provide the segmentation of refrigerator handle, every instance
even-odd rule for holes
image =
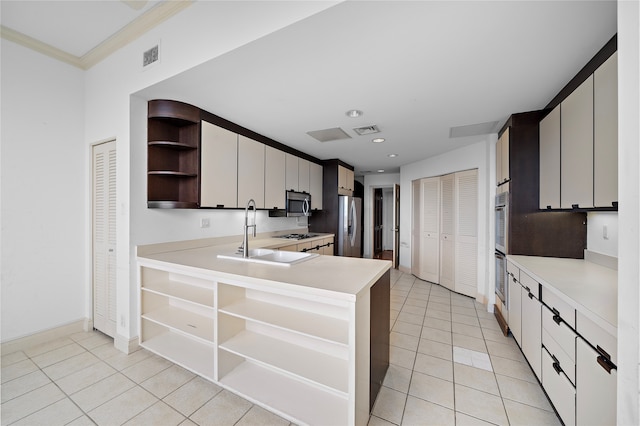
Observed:
[[[355,200],[352,199],[350,208],[351,220],[352,223],[350,233],[350,239],[351,247],[355,245],[356,232],[357,228],[357,216],[356,211]]]

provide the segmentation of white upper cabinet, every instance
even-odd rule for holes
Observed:
[[[237,179],[238,139],[237,134],[202,120],[201,141],[201,207],[217,207],[234,208],[238,207],[237,198],[238,183]]]
[[[500,185],[510,180],[509,151],[509,127],[507,127],[500,138],[498,140],[496,146],[496,184]]]
[[[264,171],[265,191],[265,208],[270,209],[285,209],[285,194],[286,190],[285,179],[285,154],[284,152],[270,146],[265,146],[265,167]]]
[[[287,153],[285,154],[286,174],[286,189],[290,190],[299,191],[299,167],[298,158],[297,156]]]
[[[584,208],[594,207],[593,197],[593,76],[590,76],[573,92],[561,103],[561,208],[570,208],[577,206]]]
[[[341,195],[353,195],[354,187],[354,171],[342,166],[338,166],[338,193]]]
[[[316,163],[310,162],[310,184],[311,204],[312,209],[322,210],[323,206],[323,169],[322,165]]]
[[[298,158],[298,191],[310,193],[310,163],[307,159]]]
[[[560,111],[561,108],[559,104],[539,123],[539,153],[540,157],[539,162],[539,189],[540,193],[539,197],[540,209],[556,209],[560,208]]]
[[[594,175],[594,207],[612,207],[612,203],[618,201],[618,120],[617,73],[618,75],[617,56],[617,51],[602,65],[594,73]]]
[[[256,208],[265,208],[265,145],[261,143],[241,135],[239,135],[238,140],[238,203],[239,207],[245,206],[249,199],[253,199],[256,204]]]

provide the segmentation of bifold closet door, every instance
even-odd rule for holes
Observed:
[[[478,236],[478,180],[477,169],[455,173],[456,208],[455,259],[455,286],[454,291],[473,297],[477,296],[477,274],[478,252],[477,246]]]
[[[93,204],[92,208],[93,236],[93,327],[114,338],[116,331],[116,192],[116,141],[111,141],[93,147]]]

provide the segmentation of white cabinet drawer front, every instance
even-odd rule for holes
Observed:
[[[576,336],[575,332],[571,329],[563,322],[557,323],[554,319],[554,313],[543,307],[542,317],[543,335],[543,345],[544,343],[544,331],[546,331],[551,338],[555,341],[570,358],[575,363],[575,340]]]
[[[542,343],[549,353],[557,359],[565,373],[574,386],[576,382],[575,373],[575,360],[571,358],[559,344],[551,337],[547,331],[543,329],[542,332]]]
[[[532,278],[527,274],[521,271],[520,276],[520,282],[523,287],[530,292],[537,298],[539,297],[538,286],[538,282]]]
[[[609,354],[613,363],[617,365],[617,338],[613,336],[597,325],[583,314],[579,312],[577,314],[577,330],[579,334],[595,347],[599,346],[604,351]]]
[[[557,310],[559,314],[565,322],[575,329],[575,309],[555,294],[543,287],[542,292],[542,299],[543,303],[547,305],[551,309]]]
[[[520,281],[520,269],[514,265],[514,264],[509,261],[507,261],[507,273],[516,278],[516,280]]]
[[[542,372],[543,378],[542,382],[545,390],[550,399],[565,425],[569,426],[576,424],[575,419],[576,391],[571,383],[564,374],[557,372],[553,365],[555,360],[544,350],[542,352]]]

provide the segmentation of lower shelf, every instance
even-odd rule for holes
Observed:
[[[210,346],[194,340],[175,332],[169,331],[157,335],[150,339],[141,341],[140,345],[144,348],[161,356],[185,368],[210,380],[214,380],[215,351],[214,346]]]
[[[255,403],[267,408],[292,421],[308,424],[329,425],[336,425],[349,424],[348,399],[344,398],[277,373],[251,362],[245,361],[221,379],[220,383]]]

